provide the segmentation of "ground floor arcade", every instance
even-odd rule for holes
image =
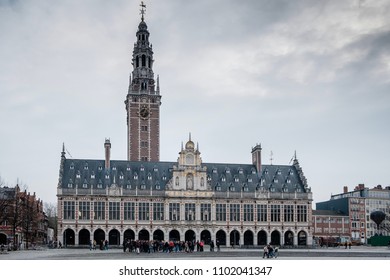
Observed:
[[[182,241],[193,241],[202,240],[207,244],[212,240],[223,246],[258,246],[268,244],[288,246],[307,246],[312,244],[312,236],[305,228],[296,230],[292,229],[281,230],[280,228],[269,229],[260,229],[258,230],[250,228],[244,229],[237,228],[199,229],[161,228],[127,228],[123,230],[116,228],[105,229],[101,227],[92,228],[83,227],[78,230],[72,227],[67,227],[58,235],[58,240],[62,241],[64,245],[74,245],[79,246],[88,245],[90,240],[94,240],[99,243],[99,242],[107,240],[109,245],[114,246],[120,246],[124,240],[156,240],[161,241],[165,240]]]

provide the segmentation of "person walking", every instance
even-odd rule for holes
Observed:
[[[263,249],[263,258],[267,257],[268,258],[269,258],[268,251],[268,247],[266,244]]]
[[[214,252],[214,246],[215,248],[214,242],[215,241],[211,240],[210,245],[210,251],[213,252]]]
[[[269,258],[273,258],[274,256],[274,249],[269,243],[268,248],[268,256]]]
[[[123,241],[122,247],[123,245],[123,252],[126,252],[127,246],[127,241],[125,238]]]

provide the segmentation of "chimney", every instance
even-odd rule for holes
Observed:
[[[252,149],[252,164],[255,165],[257,171],[260,177],[262,168],[261,157],[261,153],[262,147],[261,149],[261,144],[255,144],[257,145],[253,148]]]
[[[105,169],[110,169],[110,154],[111,146],[110,139],[105,139],[104,147],[105,149]]]
[[[349,187],[345,186],[343,188],[343,193],[348,193],[348,188]]]

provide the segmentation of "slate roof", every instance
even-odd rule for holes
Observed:
[[[105,188],[115,184],[120,187],[130,189],[153,189],[164,190],[168,182],[172,179],[174,166],[178,166],[177,162],[137,162],[113,160],[110,161],[110,169],[105,169],[105,160],[64,159],[59,184],[60,188],[81,188]],[[261,174],[258,174],[255,165],[249,164],[204,163],[202,165],[207,167],[207,181],[212,190],[224,192],[228,191],[238,192],[242,191],[253,192],[256,190],[276,192],[309,192],[305,179],[300,174],[299,164],[289,165],[263,165]]]

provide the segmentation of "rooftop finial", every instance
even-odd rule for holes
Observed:
[[[65,146],[64,141],[62,147],[61,157],[65,157]]]
[[[142,0],[140,5],[141,9],[140,12],[141,16],[141,20],[144,21],[144,14],[146,13],[145,8],[146,10],[146,6]]]

